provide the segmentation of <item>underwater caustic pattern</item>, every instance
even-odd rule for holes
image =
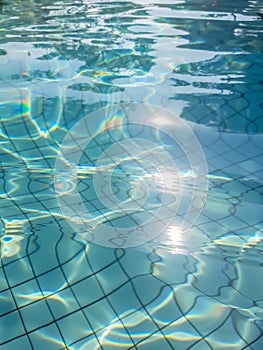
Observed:
[[[138,104],[131,103],[118,106],[111,111],[106,108],[95,112],[82,119],[69,131],[64,140],[56,161],[55,176],[55,188],[58,187],[57,195],[60,208],[74,230],[88,241],[115,248],[137,246],[153,239],[163,232],[175,219],[178,214],[180,205],[185,207],[185,217],[181,219],[180,230],[185,233],[194,226],[204,206],[208,188],[207,171],[207,164],[201,147],[191,128],[181,119],[154,105]],[[61,185],[67,178],[69,183],[75,184],[80,176],[87,184],[87,191],[80,192],[77,186],[70,186],[68,191],[61,191]],[[95,216],[93,207],[90,213],[84,202],[88,198],[88,203],[101,202],[100,215]],[[180,158],[178,150],[176,159],[172,156],[177,146],[181,152]],[[79,170],[79,163],[83,154],[85,154],[85,161]],[[84,177],[89,177],[87,182]],[[98,156],[93,155],[98,152]]]
[[[199,0],[195,1],[76,1],[0,1],[0,343],[0,350],[92,350],[133,349],[152,350],[263,349],[263,199],[262,8],[260,1]]]

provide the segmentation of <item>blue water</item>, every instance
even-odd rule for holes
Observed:
[[[126,1],[0,1],[0,170],[0,233],[1,255],[0,278],[0,350],[54,349],[91,350],[131,349],[148,350],[263,349],[263,102],[263,50],[262,4],[260,0],[249,1],[199,0],[179,1],[167,0],[152,2],[144,0]]]

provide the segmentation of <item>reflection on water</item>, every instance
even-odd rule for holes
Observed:
[[[263,346],[262,197],[263,112],[262,105],[262,21],[260,1],[199,0],[195,1],[86,1],[13,1],[0,1],[0,163],[1,169],[0,192],[1,221],[0,312],[0,347],[4,349],[124,349],[248,349],[261,350]],[[128,104],[132,102],[156,105],[185,120],[201,144],[208,166],[209,191],[205,207],[193,229],[184,235],[178,224],[186,209],[182,207],[174,221],[160,236],[140,247],[130,249],[101,247],[83,240],[68,224],[58,205],[56,195],[70,194],[77,188],[98,225],[102,222],[114,227],[118,223],[97,198],[92,185],[94,175],[111,173],[112,192],[119,200],[144,199],[147,193],[142,188],[146,183],[150,189],[150,205],[160,206],[159,190],[163,180],[154,170],[154,163],[146,172],[141,163],[136,163],[131,155],[122,158],[125,166],[119,167],[113,159],[95,163],[108,146],[127,137],[126,129],[120,126],[122,114],[114,114],[119,103]],[[105,122],[92,125],[101,136],[94,138],[76,168],[77,182],[65,176],[54,184],[55,162],[65,135],[80,120],[101,108],[105,110]],[[152,155],[160,146],[169,151],[178,167],[177,174],[171,172],[169,185],[176,201],[178,190],[183,188],[187,194],[192,190],[195,176],[186,160],[182,161],[182,151],[160,132],[137,124],[129,135],[157,141],[157,149],[151,148]],[[115,213],[120,224],[127,224],[129,213]],[[177,127],[168,125],[160,115],[156,120],[159,129]]]

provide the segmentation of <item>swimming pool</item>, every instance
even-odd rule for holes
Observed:
[[[263,37],[260,1],[191,0],[129,1],[14,1],[0,1],[1,44],[0,49],[0,98],[1,164],[0,197],[1,219],[0,316],[0,350],[55,349],[89,350],[102,349],[178,350],[185,349],[248,349],[261,350],[263,346],[263,195],[263,122],[262,59]]]

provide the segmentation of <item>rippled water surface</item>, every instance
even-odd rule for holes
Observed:
[[[263,84],[263,45],[262,4],[260,0],[227,0],[91,1],[0,0],[0,209],[1,213],[0,230],[1,257],[0,274],[0,348],[4,350],[58,349],[89,350],[131,349],[150,350],[263,349]]]

